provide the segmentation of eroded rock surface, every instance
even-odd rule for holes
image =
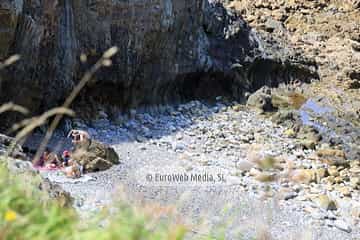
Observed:
[[[107,48],[116,45],[121,49],[113,60],[113,66],[99,72],[84,91],[82,112],[98,105],[89,103],[102,103],[126,109],[136,106],[183,100],[195,97],[204,98],[225,95],[239,98],[247,91],[258,88],[265,84],[274,85],[281,81],[290,81],[294,79],[308,80],[316,77],[316,64],[292,52],[290,48],[277,45],[269,49],[240,16],[224,8],[221,1],[203,0],[190,1],[186,0],[96,1],[47,0],[42,2],[25,0],[17,23],[15,36],[10,40],[12,48],[8,53],[19,53],[24,58],[14,68],[3,85],[2,100],[13,100],[34,110],[41,110],[60,104],[83,74]],[[82,52],[88,55],[88,63],[80,63],[79,58]]]
[[[8,53],[12,42],[13,42],[15,35],[18,18],[18,13],[20,9],[22,1],[6,0],[2,0],[0,3],[0,59],[5,58]]]
[[[119,164],[119,156],[112,147],[94,140],[90,139],[87,143],[76,149],[72,156],[73,159],[77,161],[80,165],[84,167],[84,171],[88,172],[92,172],[105,170],[111,167],[115,164]]]
[[[259,35],[266,40],[266,48],[273,48],[279,45],[282,46],[290,45],[292,50],[305,58],[315,59],[318,67],[318,71],[321,81],[306,90],[306,93],[313,96],[328,96],[331,105],[336,107],[342,115],[340,118],[344,117],[348,119],[352,122],[358,122],[360,112],[359,97],[360,85],[359,83],[360,55],[357,49],[360,42],[360,16],[359,1],[355,0],[342,1],[330,0],[310,1],[312,0],[296,1],[270,0],[262,0],[248,1],[234,0],[232,1],[226,1],[226,6],[242,14],[251,27],[257,30]]]

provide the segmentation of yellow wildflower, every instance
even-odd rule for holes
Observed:
[[[4,219],[6,220],[4,221],[11,222],[13,221],[16,220],[17,216],[16,212],[11,210],[8,210],[5,214]]]

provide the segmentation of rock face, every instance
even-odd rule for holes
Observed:
[[[242,14],[242,15],[252,28],[256,29],[258,34],[265,39],[265,48],[273,48],[278,46],[272,42],[276,42],[285,49],[288,44],[301,56],[316,60],[319,76],[321,80],[318,87],[306,92],[314,96],[322,95],[327,97],[331,103],[330,105],[342,110],[348,116],[353,116],[351,121],[357,123],[360,118],[359,92],[360,86],[359,76],[360,66],[360,55],[357,50],[360,43],[360,27],[359,0],[353,0],[340,1],[334,0],[323,0],[315,1],[307,0],[299,1],[265,0],[244,1],[238,0],[227,0],[227,6]],[[338,92],[334,93],[330,90],[333,86],[337,86],[341,88],[343,93]],[[352,106],[344,108],[345,105]]]
[[[315,64],[305,60],[286,50],[286,55],[281,52],[283,48],[264,49],[263,42],[241,17],[225,9],[219,1],[211,0],[162,0],[114,1],[108,0],[78,1],[64,0],[25,1],[4,0],[12,7],[8,15],[0,14],[0,20],[8,22],[11,35],[7,34],[6,44],[2,43],[1,54],[20,53],[23,59],[8,74],[1,93],[2,101],[13,100],[35,111],[39,111],[60,104],[84,73],[101,55],[108,48],[115,45],[121,50],[113,60],[113,66],[98,72],[91,83],[83,91],[82,100],[86,103],[101,103],[127,109],[141,105],[156,104],[193,98],[204,98],[225,95],[240,98],[244,92],[259,88],[264,84],[275,85],[281,81],[290,81],[295,79],[306,80],[317,77]],[[83,52],[89,57],[87,63],[80,63],[79,58]],[[11,21],[12,17],[17,10],[19,14],[18,21]],[[12,50],[7,51],[10,45]]]
[[[19,1],[9,0],[2,0],[0,3],[0,59],[5,58],[8,53],[12,42],[13,42],[15,35],[18,17],[17,19],[17,16],[19,8],[21,8],[21,4]]]

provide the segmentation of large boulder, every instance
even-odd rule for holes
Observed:
[[[272,103],[272,91],[269,87],[265,86],[261,88],[254,93],[250,95],[247,101],[247,105],[251,107],[253,107],[259,110],[261,111],[259,112],[266,112],[273,111],[274,109],[274,107]]]
[[[109,0],[95,1],[81,0],[76,1],[68,0],[56,1],[52,0],[36,1],[25,0],[17,25],[15,36],[12,40],[12,53],[22,54],[22,61],[16,65],[4,83],[1,97],[3,101],[11,99],[33,110],[40,111],[61,103],[83,74],[109,47],[116,45],[120,50],[113,60],[114,65],[100,71],[83,91],[83,95],[78,100],[79,105],[84,100],[86,106],[96,108],[97,104],[114,105],[122,109],[127,109],[141,105],[155,104],[192,98],[204,98],[225,95],[239,98],[244,93],[267,83],[272,84],[293,79],[306,79],[314,77],[313,72],[307,66],[308,62],[301,60],[301,56],[282,57],[286,55],[278,52],[275,57],[262,46],[262,41],[240,16],[225,9],[219,0],[155,0],[119,1]],[[78,60],[83,52],[88,56],[86,64]]]
[[[99,142],[95,140],[89,139],[90,140],[85,142],[87,143],[77,147],[71,157],[83,167],[85,172],[93,172],[105,170],[111,167],[115,164],[119,164],[119,157],[113,148],[105,144]]]

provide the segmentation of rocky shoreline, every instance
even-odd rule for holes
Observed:
[[[176,206],[184,221],[195,222],[209,215],[211,226],[227,220],[228,216],[214,216],[226,206],[219,199],[225,200],[231,205],[232,209],[243,213],[236,216],[236,223],[255,221],[251,212],[257,212],[259,219],[267,219],[268,232],[276,239],[284,239],[289,235],[297,233],[299,229],[316,237],[312,239],[333,239],[337,236],[344,240],[359,237],[359,192],[360,182],[358,177],[360,166],[360,160],[349,156],[358,156],[356,150],[345,146],[357,143],[351,142],[347,131],[338,131],[344,127],[350,131],[353,137],[359,137],[359,129],[345,122],[343,127],[340,122],[333,118],[327,119],[326,112],[319,112],[308,106],[310,101],[323,104],[313,99],[306,99],[298,109],[281,108],[270,114],[260,114],[257,109],[218,97],[213,104],[198,101],[194,101],[177,106],[165,106],[158,108],[156,113],[143,113],[133,110],[131,116],[119,115],[118,121],[110,121],[106,113],[101,113],[102,118],[91,122],[79,120],[74,121],[73,126],[87,131],[96,139],[112,145],[120,156],[121,164],[103,172],[89,174],[87,181],[58,183],[75,198],[74,206],[84,218],[105,207],[111,206],[119,197],[119,189],[123,189],[130,202]],[[144,177],[148,172],[169,174],[184,173],[206,173],[223,174],[227,184],[209,184],[202,186],[190,183],[148,183]],[[337,133],[336,138],[340,141],[332,142],[332,131],[322,131],[316,128],[320,126],[311,123],[322,124]],[[250,237],[256,235],[260,227],[241,229]],[[231,223],[227,230],[231,239],[236,229]],[[44,173],[45,177],[55,178],[54,173]],[[279,219],[287,223],[287,227],[279,226]],[[184,195],[189,195],[183,203],[179,203]],[[245,209],[239,210],[242,202],[246,205]],[[274,89],[273,92],[283,93],[282,89]],[[214,201],[214,210],[208,209],[208,205],[213,206]],[[339,123],[334,129],[333,122]],[[307,118],[300,117],[306,113]],[[300,226],[298,230],[293,227]]]
[[[360,24],[359,0],[334,1],[330,0],[308,1],[261,0],[247,1],[228,0],[190,1],[96,1],[92,4],[67,0],[47,4],[37,1],[21,1],[5,0],[0,5],[0,37],[0,58],[16,52],[23,56],[22,61],[2,72],[1,101],[15,101],[35,111],[45,110],[60,103],[84,72],[109,47],[116,45],[121,50],[112,60],[113,65],[96,74],[73,107],[79,115],[77,119],[65,119],[50,143],[55,151],[59,152],[70,144],[65,135],[72,129],[85,130],[95,139],[112,146],[120,156],[120,164],[103,171],[90,173],[79,179],[69,180],[59,172],[35,171],[18,145],[9,161],[8,169],[14,174],[29,174],[40,182],[34,185],[65,206],[72,205],[84,221],[106,208],[117,212],[116,202],[123,197],[133,205],[153,204],[162,208],[176,209],[178,219],[192,229],[193,235],[208,234],[219,226],[225,226],[224,232],[227,239],[254,239],[360,239]],[[36,149],[42,136],[41,130],[30,137],[23,147],[30,151]],[[0,135],[0,154],[4,154],[11,141],[9,137]],[[13,117],[5,117],[0,129],[13,122]],[[80,56],[88,62],[76,61]]]

